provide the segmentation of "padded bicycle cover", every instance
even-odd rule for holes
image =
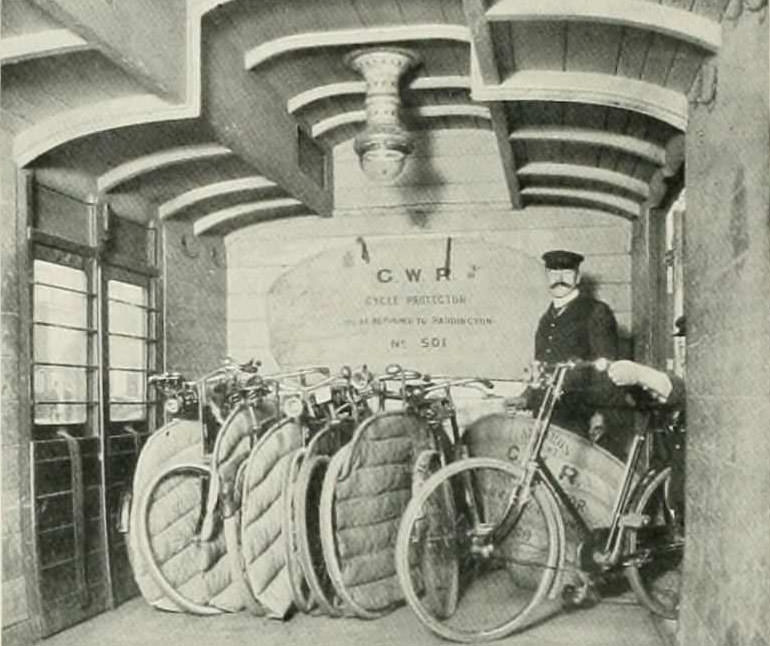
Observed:
[[[335,536],[343,585],[356,604],[367,610],[382,611],[402,600],[403,596],[396,575],[394,557],[396,538],[401,517],[412,494],[412,470],[417,455],[424,449],[430,446],[429,433],[423,421],[400,410],[378,414],[365,420],[357,429],[349,445],[349,453],[336,481],[334,502]]]
[[[226,552],[224,538],[220,530],[214,540],[201,543],[197,540],[197,530],[201,520],[203,497],[208,478],[188,473],[163,481],[156,489],[147,512],[147,526],[155,562],[165,577],[181,595],[199,605],[207,605],[225,610],[238,610],[241,606],[239,595],[229,586],[230,578],[224,556]],[[151,576],[144,556],[138,548],[139,514],[138,503],[143,497],[147,486],[157,475],[176,464],[201,464],[201,438],[200,425],[195,421],[175,420],[152,435],[143,448],[134,476],[131,516],[128,539],[129,555],[135,579],[144,598],[152,605],[160,609],[178,611],[183,610],[164,595]]]
[[[271,427],[252,449],[246,464],[242,495],[241,518],[241,546],[248,582],[255,597],[271,616],[284,619],[292,604],[293,598],[286,565],[286,550],[282,528],[284,504],[284,495],[292,495],[284,490],[286,471],[290,466],[293,453],[302,446],[303,432],[301,426],[294,420],[287,417]]]

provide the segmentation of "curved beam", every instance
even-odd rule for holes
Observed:
[[[178,106],[172,105],[153,94],[148,94],[94,103],[88,106],[58,113],[40,121],[16,135],[13,145],[14,158],[20,167],[27,165],[40,155],[57,146],[72,140],[106,130],[132,125],[193,117],[187,106]]]
[[[630,27],[659,33],[693,44],[714,54],[721,47],[721,24],[690,11],[651,2],[641,2],[637,0],[593,0],[589,2],[582,0],[541,0],[523,3],[519,0],[498,0],[485,14],[488,21],[582,21]]]
[[[550,141],[598,146],[608,148],[641,158],[657,166],[665,166],[667,158],[666,151],[663,147],[648,141],[628,135],[614,133],[602,130],[589,128],[575,128],[567,126],[530,126],[516,129],[509,134],[509,141]]]
[[[529,70],[516,72],[499,85],[482,85],[477,72],[472,69],[472,98],[477,101],[553,101],[587,103],[621,108],[645,114],[665,122],[682,131],[687,127],[687,99],[684,94],[652,83],[624,77],[598,73]]]
[[[217,229],[238,218],[247,215],[268,215],[302,206],[302,202],[293,198],[281,198],[277,199],[257,201],[238,205],[207,214],[195,221],[193,227],[195,236],[213,232]]]
[[[287,101],[287,111],[292,114],[317,101],[344,95],[359,94],[363,95],[366,91],[366,83],[362,81],[350,81],[318,86],[294,96]],[[407,87],[414,91],[452,89],[470,89],[470,79],[466,76],[428,76],[415,78]]]
[[[620,211],[629,219],[634,220],[640,217],[642,207],[637,203],[631,200],[602,192],[577,189],[553,187],[528,187],[521,191],[522,197],[539,197],[565,199],[601,205]]]
[[[121,184],[140,175],[151,172],[163,167],[209,158],[233,154],[230,149],[218,144],[205,144],[203,145],[193,145],[164,150],[159,152],[133,159],[114,168],[100,176],[97,181],[97,189],[100,193],[104,193]]]
[[[209,184],[183,193],[161,204],[158,208],[158,215],[160,219],[167,219],[184,209],[194,204],[207,199],[223,195],[252,190],[272,189],[278,185],[262,176],[254,176]]]
[[[27,60],[49,56],[87,50],[93,48],[88,42],[76,34],[66,29],[51,29],[32,33],[10,37],[3,37],[0,41],[0,63],[5,64],[16,63]]]
[[[491,120],[489,109],[485,106],[462,104],[453,104],[449,105],[432,105],[402,110],[402,116],[416,118],[432,118],[457,116],[472,117]],[[315,138],[319,137],[334,129],[349,124],[366,122],[366,113],[363,109],[354,111],[343,112],[315,123],[311,129],[311,135]]]
[[[560,178],[572,178],[604,184],[630,192],[638,195],[642,202],[650,196],[650,189],[648,184],[623,173],[602,168],[576,164],[541,162],[533,162],[525,165],[518,170],[518,175],[531,177]]]
[[[244,69],[253,69],[273,58],[292,52],[322,47],[359,46],[404,41],[449,40],[470,43],[470,34],[468,28],[460,25],[438,24],[422,24],[418,25],[402,25],[398,26],[349,29],[333,31],[309,32],[281,37],[261,44],[247,51],[244,56]]]

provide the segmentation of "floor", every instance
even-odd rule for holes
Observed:
[[[336,619],[298,615],[285,623],[254,617],[244,613],[211,617],[196,617],[153,610],[141,599],[134,599],[114,610],[46,639],[40,646],[181,646],[185,644],[225,644],[250,646],[256,643],[272,646],[345,646],[349,645],[382,646],[404,645],[427,646],[449,643],[424,630],[409,609],[403,607],[383,618],[373,621],[344,618]],[[497,643],[522,646],[675,646],[670,623],[655,621],[647,611],[632,602],[619,599],[604,601],[595,607],[567,613],[558,610],[546,621]]]

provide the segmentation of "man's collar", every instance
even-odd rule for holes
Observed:
[[[579,296],[580,292],[579,288],[577,288],[565,296],[560,298],[556,297],[552,298],[552,306],[556,312],[560,312],[565,307]]]

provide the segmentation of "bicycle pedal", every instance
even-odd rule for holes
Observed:
[[[585,584],[577,586],[570,584],[566,584],[562,590],[562,599],[567,610],[588,608],[597,604],[600,600],[600,596],[594,585],[590,584]]]

